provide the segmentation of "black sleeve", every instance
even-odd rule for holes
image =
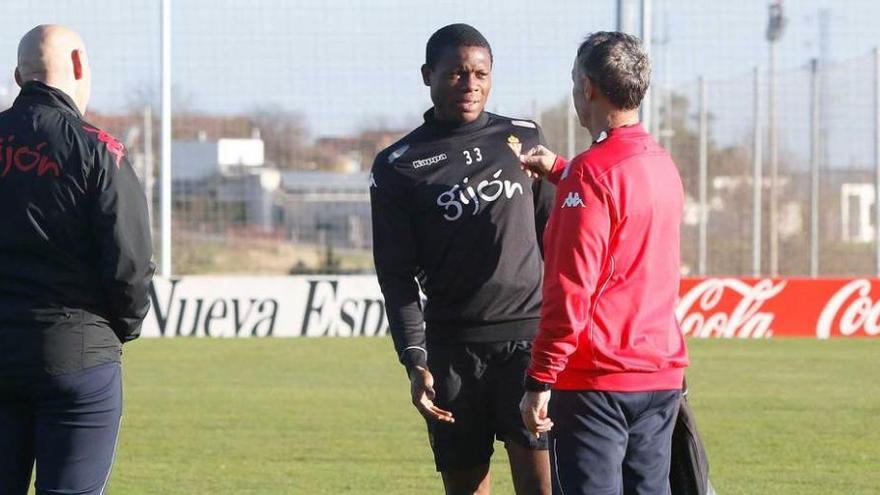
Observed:
[[[400,361],[409,369],[413,366],[426,366],[425,333],[419,286],[416,281],[417,266],[417,247],[405,194],[391,165],[378,158],[373,166],[370,188],[373,235],[373,254],[378,281],[384,297],[390,330]]]
[[[137,176],[126,158],[109,154],[104,144],[96,145],[96,156],[93,170],[94,186],[90,210],[91,223],[99,251],[100,277],[107,302],[111,327],[122,343],[134,340],[139,336],[141,324],[150,307],[148,289],[155,267],[152,261],[152,244],[146,199]]]
[[[547,180],[534,180],[532,186],[534,205],[536,233],[540,250],[543,258],[544,251],[543,236],[546,225],[555,202],[556,188],[552,183]],[[548,147],[542,131],[540,127],[537,127],[539,144]]]

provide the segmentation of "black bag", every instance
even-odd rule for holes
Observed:
[[[684,381],[682,399],[673,432],[671,462],[669,478],[672,495],[715,495],[714,491],[709,480],[709,464],[704,445],[699,434],[694,416],[687,399],[687,383]]]

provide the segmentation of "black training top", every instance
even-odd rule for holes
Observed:
[[[145,194],[125,155],[125,148],[114,137],[83,120],[73,101],[64,92],[38,82],[27,82],[11,108],[0,114],[0,309],[0,378],[21,375],[67,373],[119,359],[121,343],[136,338],[149,307],[148,288],[153,271],[151,241]]]
[[[531,339],[536,335],[541,299],[542,263],[539,241],[556,192],[549,183],[530,180],[520,168],[519,154],[544,141],[539,127],[532,121],[512,119],[484,112],[476,121],[460,125],[435,120],[432,108],[425,115],[425,123],[375,157],[371,177],[371,197],[375,264],[396,349],[404,365],[425,364],[425,341],[484,342]],[[420,287],[427,299],[422,309]]]

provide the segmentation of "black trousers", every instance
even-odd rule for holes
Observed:
[[[549,415],[554,424],[550,434],[550,448],[554,495],[669,495],[669,477],[672,433],[681,397],[681,390],[644,392],[563,391],[553,390],[549,406]]]
[[[122,380],[120,363],[108,363],[65,375],[0,381],[0,495],[27,495],[34,463],[36,463],[36,494],[41,495],[71,494],[86,495],[101,495],[106,487],[115,453],[122,409]]]

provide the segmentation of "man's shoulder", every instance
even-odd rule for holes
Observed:
[[[413,152],[418,150],[425,143],[426,133],[423,125],[416,128],[405,135],[389,146],[380,151],[376,156],[373,163],[373,173],[395,170],[399,164],[412,162]]]
[[[64,156],[71,152],[81,152],[83,144],[87,144],[86,132],[82,129],[83,121],[71,112],[55,106],[38,103],[37,104],[21,103],[17,101],[14,105],[0,114],[0,119],[11,127],[12,132],[38,136],[39,140],[45,141],[49,147]]]
[[[413,146],[409,139],[412,133],[410,133],[382,150],[376,155],[374,162],[374,166],[381,164],[391,164],[404,155]]]
[[[569,166],[570,170],[585,181],[608,185],[610,181],[624,180],[632,174],[642,173],[645,163],[657,164],[658,160],[664,164],[668,163],[675,169],[674,163],[668,152],[651,140],[621,140],[614,142],[606,143],[598,142],[572,159]],[[651,171],[659,168],[649,167]],[[668,167],[659,167],[666,171]]]
[[[103,129],[83,119],[79,119],[72,124],[88,146],[90,151],[95,150],[101,153],[106,153],[118,168],[126,153],[125,146],[120,140],[110,133]]]
[[[11,126],[18,127],[24,122],[29,132],[40,131],[50,134],[50,136],[62,136],[69,133],[79,134],[81,120],[71,112],[61,108],[40,102],[21,101],[17,100],[12,106],[0,113],[0,119],[11,119]]]
[[[76,119],[70,116],[69,121],[70,125],[75,128],[78,133],[80,133],[89,144],[96,145],[106,142],[110,140],[119,141],[117,138],[99,126],[92,123],[84,119]]]
[[[502,128],[502,130],[506,131],[530,134],[540,135],[541,131],[540,125],[533,120],[526,119],[522,118],[510,117],[493,113],[489,113],[490,121],[489,126],[491,127]]]

